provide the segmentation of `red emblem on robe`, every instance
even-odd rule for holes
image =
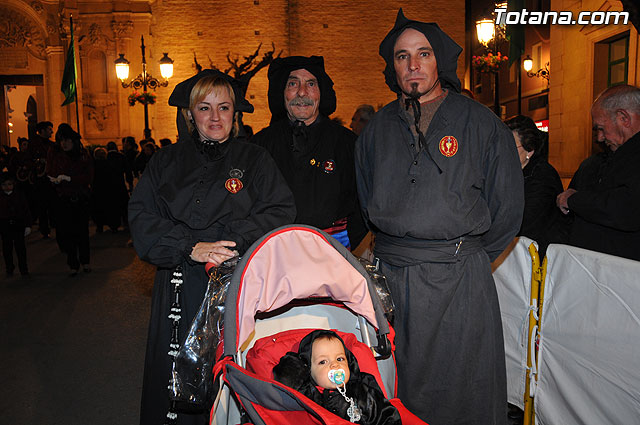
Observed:
[[[442,155],[448,157],[452,157],[457,153],[458,149],[458,142],[456,138],[452,136],[445,136],[440,140],[439,145],[439,149]]]
[[[332,160],[327,160],[323,162],[324,171],[327,173],[332,173],[335,169],[335,162]]]
[[[243,185],[240,179],[236,178],[229,178],[225,183],[225,187],[230,193],[234,194],[239,192],[243,187]]]

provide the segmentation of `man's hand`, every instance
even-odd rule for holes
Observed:
[[[65,175],[61,174],[54,178],[55,177],[48,176],[50,181],[55,184],[59,184],[60,182],[65,181],[70,182],[71,180],[70,176]]]
[[[578,192],[574,189],[568,189],[558,195],[556,199],[556,204],[561,211],[565,215],[569,213],[568,202],[569,197],[575,193]]]
[[[217,266],[225,261],[238,255],[238,251],[229,249],[236,246],[236,243],[232,241],[218,241],[216,242],[198,242],[193,248],[190,256],[192,260],[203,263],[211,262]]]

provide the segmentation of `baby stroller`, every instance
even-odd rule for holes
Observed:
[[[223,355],[214,367],[214,376],[219,388],[211,413],[211,424],[347,424],[351,423],[324,409],[300,393],[272,379],[272,369],[287,351],[295,351],[300,340],[313,329],[334,329],[341,335],[348,349],[356,356],[361,370],[374,375],[385,396],[400,412],[403,424],[425,424],[418,418],[409,412],[396,397],[396,372],[393,351],[393,334],[374,284],[362,264],[340,243],[325,233],[315,228],[301,225],[290,225],[274,230],[254,243],[237,265],[229,284],[224,313],[224,338]]]

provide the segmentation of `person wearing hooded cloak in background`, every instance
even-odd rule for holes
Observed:
[[[460,94],[460,83],[456,75],[457,58],[462,49],[435,24],[408,20],[400,10],[393,28],[381,43],[379,52],[386,62],[385,81],[399,98],[378,111],[358,139],[355,154],[359,197],[365,218],[376,234],[375,254],[388,281],[395,306],[396,360],[398,371],[398,396],[409,409],[431,425],[478,424],[505,424],[507,416],[506,373],[500,310],[490,264],[507,246],[519,230],[523,209],[523,178],[512,132],[486,107]]]
[[[83,147],[80,134],[74,131],[68,123],[62,123],[58,127],[55,137],[57,142],[49,150],[46,162],[46,172],[48,180],[54,185],[56,193],[56,202],[54,206],[56,229],[56,239],[59,246],[67,257],[67,264],[70,269],[70,276],[75,276],[82,265],[83,272],[90,272],[90,246],[89,229],[90,207],[90,188],[94,175],[93,161],[88,151]]]
[[[293,56],[285,58],[276,58],[271,64],[268,71],[269,86],[268,97],[272,117],[270,125],[253,136],[251,141],[267,149],[276,162],[295,197],[297,212],[296,223],[311,225],[327,231],[344,245],[355,249],[366,234],[366,229],[361,215],[356,192],[353,151],[356,135],[344,127],[333,122],[328,117],[336,110],[336,96],[331,78],[325,73],[323,56],[304,57]]]
[[[219,264],[244,252],[253,242],[272,229],[292,222],[295,217],[295,207],[293,197],[275,163],[263,148],[235,139],[234,118],[237,112],[253,112],[253,106],[243,98],[236,80],[218,71],[205,70],[177,85],[169,99],[169,105],[179,107],[177,119],[179,142],[156,152],[149,162],[134,191],[129,204],[129,223],[134,246],[140,258],[157,266],[153,292],[143,385],[140,424],[153,425],[166,423],[185,424],[208,424],[209,411],[192,414],[177,413],[170,404],[168,390],[172,361],[171,353],[182,343],[203,299],[209,279],[204,268],[205,263]],[[177,303],[173,305],[176,281],[181,281]],[[177,338],[172,338],[172,328],[176,325],[175,310],[178,309]]]

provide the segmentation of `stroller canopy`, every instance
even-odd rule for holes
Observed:
[[[299,225],[291,225],[279,228],[267,234],[253,244],[239,263],[231,279],[225,306],[224,355],[233,355],[251,334],[255,327],[255,315],[259,312],[269,312],[284,306],[295,299],[328,298],[341,303],[363,317],[383,334],[389,333],[388,323],[384,317],[383,309],[372,282],[363,267],[347,249],[329,235],[314,227]]]

